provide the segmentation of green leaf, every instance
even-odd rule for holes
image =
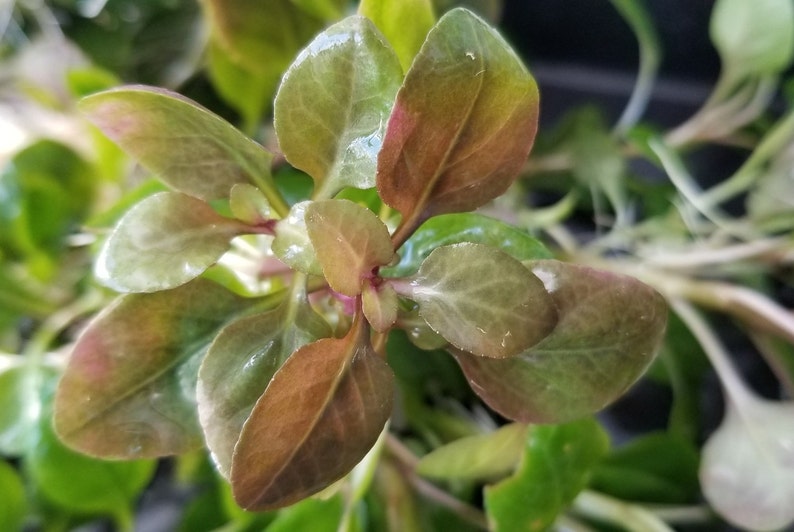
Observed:
[[[498,248],[519,260],[527,260],[553,258],[551,254],[542,243],[525,232],[499,220],[475,213],[458,213],[436,216],[431,218],[421,225],[399,249],[400,259],[399,264],[382,270],[383,276],[402,277],[415,273],[422,262],[435,248],[446,245],[464,242],[483,244]]]
[[[205,200],[228,198],[231,187],[238,183],[271,183],[270,167],[272,155],[221,118],[183,96],[166,90],[142,86],[128,86],[88,96],[81,101],[80,108],[94,124],[145,167],[174,189]]]
[[[544,283],[558,309],[559,320],[554,330],[546,339],[517,356],[504,360],[486,359],[458,351],[453,353],[474,389],[489,406],[507,418],[521,421],[558,423],[588,415],[601,409],[625,392],[641,375],[653,359],[664,334],[667,315],[667,304],[656,291],[633,278],[572,264],[549,260],[531,261],[528,266]]]
[[[659,432],[642,436],[615,450],[598,465],[593,474],[591,488],[624,500],[631,500],[652,503],[683,504],[696,502],[699,492],[698,473],[699,457],[698,450],[690,443],[667,433]]]
[[[196,413],[195,386],[199,364],[217,331],[257,301],[244,299],[209,281],[197,279],[180,287],[168,291],[123,296],[94,319],[78,339],[56,394],[55,428],[66,444],[87,454],[109,458],[153,457],[184,452],[202,446],[203,440]]]
[[[231,238],[246,231],[246,226],[238,221],[220,216],[207,203],[185,194],[173,192],[161,192],[145,199],[132,208],[120,221],[103,246],[95,264],[95,274],[103,284],[120,292],[150,292],[172,288],[183,284],[197,277],[213,264],[229,249]]]
[[[0,455],[13,456],[18,456],[22,454],[33,445],[37,437],[38,424],[42,409],[41,386],[43,380],[52,380],[55,375],[54,369],[36,368],[27,364],[12,367],[0,372],[0,434]]]
[[[485,506],[491,529],[496,532],[520,530],[528,532],[547,530],[559,515],[585,486],[592,470],[609,448],[608,436],[594,420],[587,419],[563,425],[531,427],[524,451],[524,455],[518,471],[511,477],[493,486],[485,487]]]
[[[312,310],[301,291],[298,295],[286,300],[277,308],[268,312],[242,318],[225,327],[212,343],[199,370],[197,392],[199,418],[203,427],[208,447],[219,470],[227,478],[230,473],[234,448],[238,440],[244,423],[275,373],[292,353],[301,346],[332,334],[330,326]]]
[[[341,17],[347,6],[349,0],[292,0],[292,2],[308,13],[316,17],[326,20],[332,21]]]
[[[420,475],[440,479],[463,479],[477,481],[490,480],[512,472],[522,456],[527,435],[527,426],[519,423],[511,423],[491,433],[466,437],[440,447],[425,455],[419,462],[416,470]]]
[[[297,350],[276,373],[245,424],[233,458],[231,480],[236,500],[243,508],[261,510],[286,506],[320,491],[345,475],[363,458],[376,441],[391,413],[393,394],[393,375],[387,364],[374,352],[369,342],[369,329],[358,321],[343,339],[325,338]]]
[[[472,210],[502,194],[514,180],[528,155],[537,126],[538,94],[535,81],[506,42],[482,20],[465,9],[455,9],[445,15],[431,31],[413,63],[397,96],[378,161],[377,186],[383,200],[402,214],[404,226],[412,230],[431,215]]]
[[[27,503],[23,484],[17,472],[6,462],[0,460],[0,491],[3,495],[3,501],[0,505],[0,530],[14,531],[19,530],[23,530],[23,525],[27,512]]]
[[[230,191],[230,200],[229,207],[235,218],[251,225],[261,224],[273,219],[273,215],[269,204],[266,198],[258,188],[252,185],[246,184],[235,184]]]
[[[386,125],[402,76],[398,61],[393,51],[371,23],[363,17],[352,16],[328,28],[305,48],[285,74],[275,100],[275,127],[281,149],[290,163],[315,179],[315,198],[331,198],[344,187],[374,188],[377,154],[380,149]]]
[[[288,216],[278,222],[275,228],[275,236],[271,248],[275,256],[285,264],[291,268],[306,274],[322,276],[323,272],[322,266],[318,261],[315,251],[308,233],[306,222],[306,211],[311,202],[305,201],[294,204],[289,212]]]
[[[362,0],[359,5],[359,13],[372,21],[388,40],[394,49],[404,72],[408,70],[421,47],[428,33],[436,22],[432,2],[428,0]]]
[[[369,282],[366,282],[362,294],[362,310],[367,320],[377,332],[387,332],[397,320],[399,303],[398,297],[395,290],[391,284],[380,284],[376,286]]]
[[[437,248],[427,257],[403,294],[419,303],[419,313],[435,331],[458,348],[483,357],[504,358],[516,355],[545,338],[553,329],[557,321],[557,313],[554,303],[539,279],[518,261],[502,251],[482,244],[462,243]]]
[[[25,463],[38,488],[45,497],[58,505],[76,512],[109,513],[129,512],[132,504],[150,480],[155,469],[155,462],[142,460],[114,462],[94,459],[70,450],[61,443],[54,432],[49,416],[41,416],[39,440],[26,457]]]
[[[347,200],[325,200],[312,202],[306,207],[305,220],[310,239],[325,276],[331,288],[338,292],[352,297],[361,293],[364,280],[372,277],[374,269],[392,261],[394,253],[388,229],[378,217],[366,208]]]
[[[308,499],[294,505],[279,512],[277,518],[266,528],[267,532],[293,532],[299,530],[310,530],[314,532],[338,532],[343,512],[342,500],[340,496],[335,496],[327,500]]]
[[[794,5],[788,0],[757,0],[753,2],[742,0],[718,0],[715,4],[712,12],[710,24],[710,36],[721,57],[725,69],[735,77],[750,75],[765,75],[781,73],[790,64],[794,50]]]

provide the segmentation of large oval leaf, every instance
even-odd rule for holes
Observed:
[[[95,265],[95,274],[103,284],[120,292],[152,292],[176,287],[198,276],[219,259],[222,254],[228,250],[231,238],[245,231],[245,225],[236,220],[220,216],[206,203],[186,194],[171,192],[161,192],[147,198],[136,205],[123,217],[105,242]]]
[[[323,337],[330,337],[332,332],[328,323],[312,310],[302,293],[300,297],[288,299],[276,309],[265,313],[242,318],[223,329],[213,342],[199,370],[197,392],[199,418],[205,433],[207,445],[220,472],[228,477],[230,473],[234,448],[239,438],[244,423],[275,373],[288,357],[301,346]]]
[[[552,260],[529,262],[531,269],[544,283],[558,309],[559,321],[553,331],[546,339],[517,356],[506,360],[487,359],[459,351],[453,353],[474,389],[489,406],[506,417],[520,421],[557,423],[579,418],[601,409],[621,395],[643,372],[651,362],[663,337],[667,315],[666,303],[655,290],[633,278]]]
[[[256,303],[237,296],[215,283],[198,279],[176,289],[148,294],[133,294],[122,297],[98,316],[79,337],[57,391],[54,421],[59,436],[70,446],[87,454],[109,458],[127,458],[150,457],[181,453],[202,446],[203,440],[196,413],[195,383],[198,367],[212,338],[223,325]]]
[[[515,356],[545,338],[553,329],[557,321],[557,311],[554,303],[539,279],[518,261],[500,250],[482,244],[462,243],[438,248],[429,255],[411,281],[409,290],[405,290],[398,284],[398,289],[418,303],[420,314],[435,331],[456,347],[479,356],[501,358]]]
[[[245,424],[234,454],[231,478],[235,499],[243,508],[261,510],[285,506],[318,492],[346,474],[361,460],[376,441],[391,413],[394,377],[388,365],[373,351],[368,338],[368,328],[358,323],[344,339],[328,338],[306,345],[294,353],[275,375]]]
[[[368,209],[348,200],[326,200],[312,202],[306,207],[305,221],[310,239],[327,281],[335,291],[352,297],[361,293],[363,280],[371,276],[374,268],[387,264],[393,260],[394,253],[388,229],[380,219]]]
[[[328,28],[305,48],[285,74],[276,97],[274,122],[280,146],[288,161],[315,178],[315,198],[329,198],[345,187],[370,188],[375,185],[376,160],[393,102],[402,78],[402,72],[397,57],[371,22],[362,17],[352,16]]]
[[[538,90],[532,77],[506,42],[482,20],[465,9],[455,9],[446,14],[431,31],[414,61],[398,94],[378,161],[377,186],[383,200],[403,215],[403,223],[413,228],[432,214],[471,210],[502,194],[516,177],[528,154],[536,133],[538,110]]]
[[[207,200],[226,198],[233,184],[247,182],[258,183],[271,181],[270,167],[272,155],[221,118],[183,96],[163,89],[141,86],[130,86],[98,93],[84,98],[80,104],[81,111],[109,137],[167,184],[176,190]]]

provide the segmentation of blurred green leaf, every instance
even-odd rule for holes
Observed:
[[[175,289],[147,294],[134,294],[123,296],[95,318],[78,339],[57,391],[54,420],[59,436],[70,446],[88,454],[110,458],[153,457],[184,452],[202,446],[203,440],[197,417],[195,390],[198,369],[209,345],[218,330],[255,304],[255,300],[246,300],[209,281],[197,279]]]
[[[0,530],[11,531],[23,530],[23,524],[28,510],[24,487],[20,477],[14,468],[4,461],[0,460],[0,491],[3,499],[0,505]]]
[[[343,504],[340,496],[334,496],[327,500],[321,500],[309,498],[279,512],[276,518],[265,530],[269,532],[292,532],[300,530],[310,530],[314,532],[338,532],[343,512]]]
[[[207,203],[188,195],[175,192],[160,192],[144,199],[126,213],[105,242],[95,264],[95,272],[98,279],[107,286],[121,292],[150,292],[173,288],[194,279],[214,263],[229,249],[231,238],[246,231],[246,226],[239,221],[220,216]]]
[[[436,247],[465,242],[484,244],[500,249],[520,261],[538,259],[552,258],[551,254],[542,243],[524,231],[499,220],[475,213],[458,213],[435,216],[429,219],[405,242],[399,250],[400,260],[398,264],[382,270],[383,276],[398,277],[410,275],[416,272],[422,262]]]
[[[546,530],[553,524],[557,517],[586,485],[593,469],[606,453],[609,447],[608,436],[596,421],[590,418],[562,425],[545,426],[539,425],[530,428],[521,464],[517,472],[511,477],[485,489],[485,506],[490,526],[495,532],[520,530],[528,532]]]
[[[19,456],[32,447],[38,437],[38,429],[43,408],[42,395],[42,385],[44,381],[53,381],[56,375],[54,370],[46,368],[39,368],[31,366],[29,362],[20,357],[20,364],[0,372],[0,441],[0,455],[13,456]]]
[[[503,360],[489,359],[458,351],[453,352],[474,389],[487,404],[507,418],[527,422],[563,422],[585,416],[601,409],[621,395],[637,380],[653,359],[664,335],[667,313],[666,302],[655,290],[633,278],[572,264],[549,260],[528,262],[530,268],[543,282],[559,312],[559,320],[551,334],[541,342],[517,356]]]
[[[437,20],[434,14],[433,4],[432,0],[362,0],[359,4],[359,13],[371,20],[392,45],[399,59],[403,71],[407,72],[425,40],[428,33]]]
[[[402,295],[409,297],[418,303],[420,314],[435,331],[458,348],[482,357],[505,358],[516,355],[545,338],[554,328],[557,322],[556,306],[539,279],[514,258],[499,250],[483,244],[461,243],[438,247],[426,258]]]
[[[349,4],[349,0],[292,0],[292,2],[308,13],[314,16],[325,20],[332,21],[341,17]]]

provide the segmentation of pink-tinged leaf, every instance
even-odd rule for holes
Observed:
[[[603,408],[624,393],[642,374],[653,359],[663,337],[667,318],[667,306],[662,297],[650,287],[630,277],[551,260],[528,262],[533,273],[541,279],[558,308],[559,321],[553,332],[543,341],[515,357],[503,360],[484,359],[458,350],[453,352],[474,390],[492,408],[507,418],[527,422],[559,423],[586,416]]]
[[[143,86],[129,86],[98,93],[84,98],[80,103],[80,110],[110,138],[145,167],[174,189],[205,200],[227,198],[234,183],[258,183],[271,181],[270,167],[272,155],[221,118],[194,102],[176,93],[161,89]]]
[[[239,505],[250,510],[266,510],[286,506],[318,492],[347,474],[366,454],[376,441],[391,413],[393,394],[393,373],[386,363],[373,351],[368,338],[368,329],[359,320],[344,339],[326,338],[305,346],[296,351],[276,373],[245,424],[234,454],[231,477],[233,492]]]
[[[503,358],[514,356],[544,339],[554,328],[557,322],[557,308],[540,280],[518,261],[506,253],[486,245],[470,243],[460,243],[437,248],[424,261],[408,287],[401,283],[394,283],[399,292],[417,302],[419,306],[419,313],[429,326],[453,345],[468,352],[484,357]]]
[[[362,293],[362,310],[367,320],[377,332],[386,332],[393,326],[397,319],[399,302],[395,289],[389,283],[383,283],[376,286],[371,283],[365,283],[364,290]]]
[[[218,260],[229,248],[231,239],[246,230],[246,226],[238,221],[220,216],[205,202],[185,194],[173,192],[162,192],[146,198],[127,212],[104,243],[95,265],[95,274],[104,285],[121,292],[150,292],[174,288],[197,277]]]
[[[395,53],[370,21],[362,17],[351,16],[328,28],[309,44],[285,73],[274,104],[274,123],[280,146],[289,163],[309,174],[315,181],[315,199],[331,198],[344,187],[370,188],[375,185],[376,161],[394,99],[402,79],[402,72]]]
[[[140,458],[182,453],[203,446],[203,440],[196,413],[196,373],[208,346],[220,328],[257,301],[236,296],[224,288],[209,281],[197,279],[176,289],[148,294],[134,294],[123,296],[93,320],[78,339],[56,394],[54,422],[57,433],[67,445],[84,453],[105,458]]]
[[[403,214],[403,223],[413,228],[432,214],[473,210],[503,193],[514,180],[528,155],[536,133],[538,112],[538,93],[535,81],[506,42],[482,20],[465,9],[455,9],[446,14],[431,31],[409,71],[397,96],[378,161],[377,186],[383,200]]]
[[[376,215],[366,208],[348,200],[324,200],[310,203],[306,208],[305,221],[310,239],[327,281],[336,292],[353,297],[361,293],[364,280],[371,277],[374,268],[390,263],[395,255],[387,227]]]

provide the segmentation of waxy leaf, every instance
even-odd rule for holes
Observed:
[[[130,86],[98,93],[84,98],[80,104],[81,111],[110,138],[168,185],[177,190],[205,200],[228,198],[231,187],[236,183],[270,181],[270,167],[272,155],[221,118],[181,95],[162,89],[140,86]]]
[[[408,70],[421,47],[428,33],[436,21],[431,0],[362,0],[359,5],[359,13],[373,21],[378,28],[388,40],[394,48],[404,72]]]
[[[541,242],[524,231],[497,219],[474,213],[456,213],[432,217],[420,226],[399,249],[400,261],[394,266],[382,270],[383,276],[402,277],[415,273],[423,260],[437,247],[464,242],[485,244],[498,248],[521,261],[528,260],[552,258],[552,255]]]
[[[383,200],[403,214],[403,223],[413,229],[432,214],[473,210],[503,193],[514,180],[528,155],[537,128],[538,90],[532,77],[506,42],[482,20],[465,9],[455,9],[446,14],[431,31],[413,63],[397,96],[378,161],[377,186]]]
[[[365,283],[364,290],[362,293],[362,310],[368,321],[377,332],[385,332],[390,329],[397,319],[399,302],[395,289],[389,284],[380,284],[376,286],[371,283]]]
[[[364,280],[373,276],[373,269],[393,261],[394,253],[388,229],[382,221],[368,209],[348,200],[325,200],[312,202],[306,207],[305,220],[310,239],[327,281],[333,290],[345,295],[355,296],[361,293]]]
[[[423,457],[417,465],[417,472],[424,476],[441,479],[467,479],[479,481],[489,480],[510,473],[518,464],[523,453],[527,436],[527,426],[519,423],[511,423],[489,434],[480,434],[459,439],[436,449]]]
[[[229,249],[231,238],[245,231],[246,226],[238,221],[218,215],[207,203],[185,194],[174,192],[160,192],[143,200],[125,214],[104,244],[95,265],[95,274],[103,284],[120,292],[150,292],[172,288],[183,284],[200,275]]]
[[[207,445],[220,472],[228,477],[230,473],[234,448],[240,436],[243,425],[274,374],[296,349],[319,338],[331,336],[332,332],[327,322],[312,310],[301,291],[300,295],[288,299],[275,309],[264,313],[242,318],[223,329],[210,346],[198,374],[197,396],[199,417],[206,437]]]
[[[324,272],[318,260],[306,227],[306,209],[310,204],[309,200],[294,204],[291,208],[288,216],[278,222],[275,228],[275,236],[271,248],[275,256],[289,267],[304,273],[321,276]]]
[[[0,441],[0,455],[11,456],[20,456],[34,444],[38,433],[38,425],[42,410],[41,386],[42,382],[54,380],[55,370],[48,368],[34,368],[23,357],[19,357],[21,363],[0,372]]]
[[[655,290],[633,278],[552,260],[530,262],[530,268],[543,282],[558,309],[559,321],[553,331],[546,339],[515,357],[504,360],[487,359],[459,351],[453,353],[474,389],[489,406],[507,418],[528,422],[563,422],[581,417],[601,409],[618,397],[637,380],[653,359],[664,334],[667,314],[666,302]]]
[[[394,378],[389,366],[373,351],[368,338],[368,329],[360,321],[355,323],[349,334],[343,339],[325,338],[297,350],[276,373],[245,424],[234,454],[231,478],[235,499],[243,508],[262,510],[285,506],[318,492],[345,475],[363,458],[376,441],[391,413]]]
[[[169,291],[123,296],[94,319],[78,339],[57,392],[54,418],[56,431],[66,444],[87,454],[109,458],[153,457],[184,452],[202,446],[203,440],[196,413],[195,385],[198,368],[209,344],[219,329],[256,302],[236,296],[216,283],[198,279]]]
[[[315,179],[315,199],[331,198],[343,187],[370,188],[375,186],[376,161],[392,105],[402,78],[400,66],[395,54],[371,22],[362,17],[352,16],[328,28],[303,50],[284,76],[276,98],[274,123],[280,146],[288,161]]]
[[[403,294],[419,303],[419,313],[434,330],[459,349],[484,357],[503,358],[516,355],[545,338],[552,330],[557,322],[557,308],[539,279],[518,261],[500,250],[481,244],[463,243],[436,248],[422,264],[417,274],[410,281],[410,289]]]
[[[513,476],[495,485],[485,488],[485,506],[491,530],[498,532],[524,531],[531,532],[548,530],[557,517],[586,485],[591,471],[610,447],[608,437],[595,420],[586,419],[564,425],[554,426],[531,426],[521,465]]]
[[[270,206],[266,198],[258,188],[252,185],[246,184],[235,184],[230,191],[229,207],[235,218],[251,225],[261,224],[273,219],[273,214]]]

